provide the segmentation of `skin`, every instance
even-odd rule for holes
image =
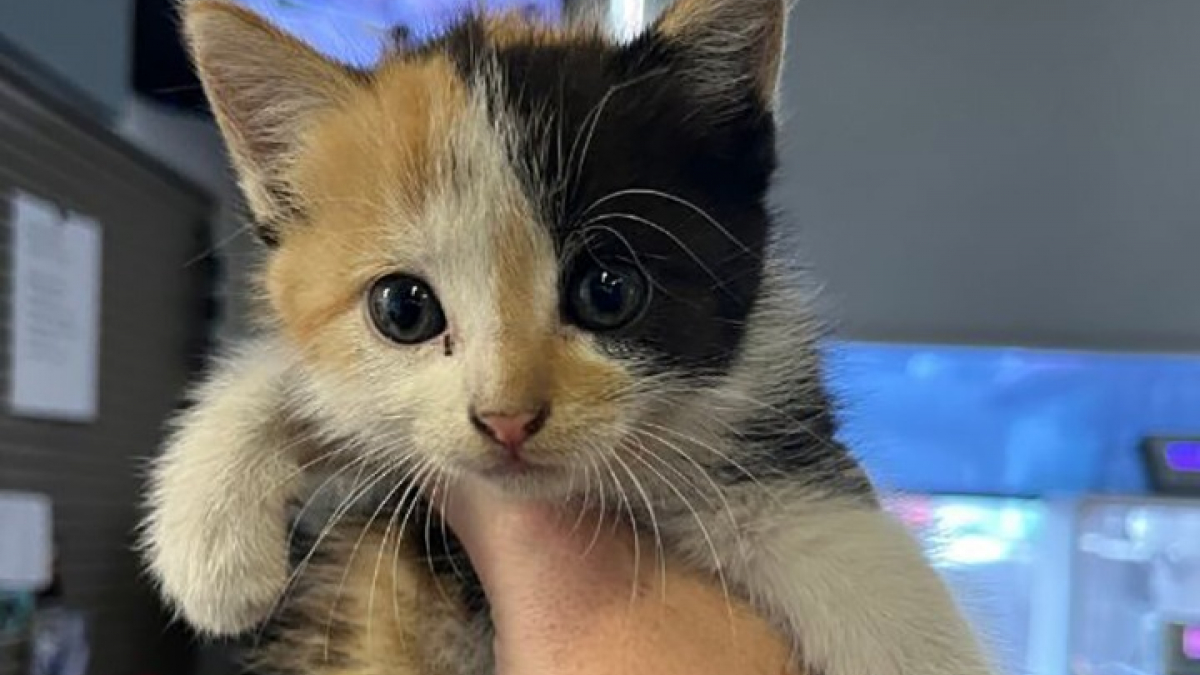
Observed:
[[[788,672],[788,647],[766,622],[739,604],[728,605],[720,587],[655,558],[653,541],[640,541],[641,561],[635,564],[633,533],[608,523],[601,527],[589,516],[567,515],[559,505],[516,500],[472,479],[460,480],[449,497],[446,517],[466,548],[489,599],[496,632],[495,651],[499,675],[624,675],[650,672],[662,675],[780,675]]]

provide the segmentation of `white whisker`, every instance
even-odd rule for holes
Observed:
[[[623,196],[648,196],[661,198],[681,205],[699,215],[744,252],[752,256],[759,257],[728,229],[706,211],[691,201],[677,195],[659,190],[648,188],[629,188],[615,191],[596,200],[581,214],[581,218],[600,205]]]
[[[718,578],[729,614],[731,625],[734,620],[734,611],[731,599],[728,583],[724,569],[724,564],[719,554],[713,537],[703,517],[682,491],[670,481],[665,481],[666,487],[679,499],[680,503],[692,517],[704,539],[713,561],[715,574]]]
[[[630,601],[630,610],[636,600],[637,596],[641,563],[640,536],[637,526],[637,522],[632,501],[613,468],[609,458],[616,459],[615,455],[605,453],[600,455],[604,465],[612,479],[615,488],[627,515],[632,536],[634,576],[632,582]],[[614,533],[620,524],[620,518],[614,518]]]
[[[335,615],[344,589],[344,585],[365,535],[378,511],[378,509],[363,527],[352,548],[351,555],[345,566],[334,598],[331,604],[326,626],[324,651],[326,660],[328,660],[330,639]],[[341,516],[345,515],[357,500],[369,493],[392,472],[393,466],[383,465],[370,476],[352,501],[347,499],[345,509],[341,510]],[[333,530],[337,520],[332,520],[326,527],[310,551],[310,557],[320,545],[326,535]]]
[[[368,644],[372,638],[372,620],[374,616],[374,610],[375,590],[377,585],[383,556],[390,538],[393,524],[397,515],[415,486],[413,479],[423,464],[419,462],[411,466],[381,501],[372,519],[388,504],[400,489],[405,488],[399,501],[394,508],[386,526],[373,571],[367,609],[368,619],[367,634]],[[398,532],[398,537],[403,534]]]
[[[582,223],[580,227],[587,227],[608,220],[618,220],[636,223],[649,227],[660,233],[669,239],[715,282],[715,286],[733,297],[737,297],[728,288],[725,283],[707,263],[689,246],[678,236],[660,224],[644,217],[633,213],[609,212],[592,217]]]
[[[612,457],[629,477],[646,507],[655,544],[656,562],[660,570],[664,597],[665,601],[666,569],[666,556],[659,522],[651,499],[640,481],[627,463],[621,458],[619,453],[613,452]],[[630,522],[634,529],[635,542],[638,537],[636,523]],[[636,454],[630,454],[636,459]],[[635,590],[636,588],[636,576],[635,578]],[[631,522],[633,517],[631,513]]]

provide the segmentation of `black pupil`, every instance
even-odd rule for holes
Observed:
[[[394,284],[385,291],[387,318],[392,325],[402,330],[412,330],[419,327],[423,321],[429,305],[429,293],[424,287],[412,282],[405,281]]]
[[[590,303],[595,312],[602,316],[617,317],[623,313],[628,297],[626,280],[622,275],[606,270],[598,270],[598,272],[592,275],[587,291]]]
[[[619,265],[614,267],[592,266],[576,278],[568,309],[572,319],[582,328],[598,331],[609,331],[624,327],[636,318],[646,298],[644,279],[638,271]]]
[[[437,336],[445,329],[445,320],[437,300],[429,286],[419,279],[403,276],[384,278],[375,287],[372,294],[371,310],[376,325],[387,337],[398,342],[411,344],[425,341]]]

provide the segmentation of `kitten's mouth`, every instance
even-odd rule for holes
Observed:
[[[475,463],[472,469],[477,475],[503,488],[526,493],[531,491],[540,493],[559,484],[568,472],[565,467],[524,458],[502,457],[489,457],[485,460]]]
[[[500,478],[513,477],[528,477],[558,473],[562,469],[552,465],[532,459],[526,454],[514,454],[498,454],[488,457],[480,464],[479,471],[483,476]]]
[[[507,478],[528,478],[553,474],[557,472],[555,468],[542,465],[537,465],[522,461],[504,461],[495,463],[481,471],[485,477],[502,479]]]

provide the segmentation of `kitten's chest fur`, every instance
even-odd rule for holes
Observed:
[[[427,501],[418,499],[407,505],[394,500],[403,486],[392,487],[339,512],[342,498],[354,495],[353,485],[332,491],[298,521],[292,547],[292,568],[297,571],[297,585],[266,628],[267,641],[257,661],[266,671],[312,675],[325,672],[386,673],[388,660],[403,652],[414,659],[413,668],[424,675],[488,675],[493,672],[492,631],[487,598],[464,550]],[[733,602],[753,604],[772,618],[783,632],[790,631],[787,614],[768,600],[779,592],[764,581],[791,578],[788,559],[771,544],[787,526],[787,512],[802,513],[804,494],[785,478],[721,481],[719,472],[709,485],[720,493],[688,497],[678,485],[643,493],[646,499],[636,503],[630,495],[613,495],[601,520],[574,523],[578,528],[610,528],[623,521],[638,530],[632,554],[643,559],[640,568],[657,574],[663,560],[681,561],[710,577]],[[403,542],[392,514],[409,513]],[[334,516],[343,522],[332,528],[327,527]],[[402,576],[408,584],[401,589],[395,577]],[[588,497],[598,507],[599,495]],[[397,575],[397,564],[407,571]]]

